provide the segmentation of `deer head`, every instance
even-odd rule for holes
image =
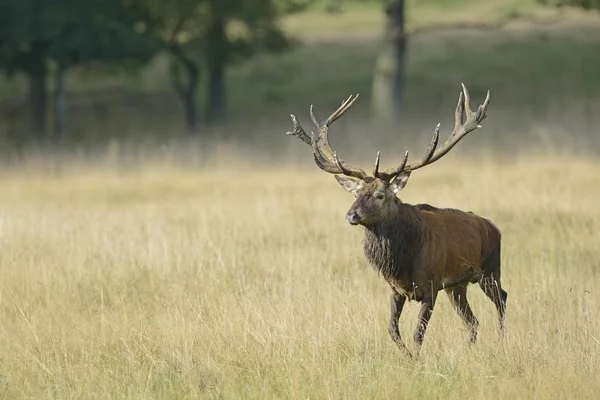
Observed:
[[[445,143],[438,149],[438,145],[440,124],[435,128],[431,142],[424,155],[421,159],[408,163],[408,152],[405,152],[404,157],[401,163],[384,171],[379,171],[380,153],[377,153],[372,177],[359,167],[353,166],[338,158],[336,153],[329,144],[328,135],[328,130],[331,124],[342,116],[358,98],[358,94],[349,96],[324,122],[319,122],[315,116],[311,104],[310,111],[310,116],[318,131],[316,138],[314,133],[307,134],[294,115],[291,116],[294,127],[293,131],[286,133],[297,137],[312,146],[314,159],[317,166],[324,171],[335,175],[336,179],[341,186],[357,198],[346,215],[348,222],[353,225],[363,225],[367,226],[383,221],[395,207],[397,193],[404,188],[412,171],[433,163],[446,155],[464,136],[482,126],[478,125],[486,118],[486,114],[490,101],[490,95],[489,90],[484,101],[474,113],[471,109],[469,92],[463,83],[455,113],[455,124],[453,132]]]

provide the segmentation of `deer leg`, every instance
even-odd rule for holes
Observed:
[[[476,343],[477,337],[478,320],[473,313],[467,300],[467,286],[461,285],[446,290],[450,300],[455,308],[457,312],[469,329],[470,331],[470,344]]]
[[[497,310],[498,317],[501,335],[505,334],[504,333],[504,325],[506,304],[507,296],[507,292],[501,288],[500,282],[496,280],[491,277],[484,277],[480,280],[479,284],[481,288],[489,299],[493,302]]]
[[[414,340],[416,347],[416,355],[419,355],[420,350],[427,327],[433,311],[437,296],[437,291],[428,296],[423,299],[419,316],[419,320],[416,329],[414,333]]]
[[[504,325],[506,304],[508,293],[501,288],[500,272],[500,248],[490,254],[485,260],[482,267],[483,272],[479,284],[481,288],[486,295],[494,304],[497,310],[497,311],[501,334],[503,337],[504,331]]]
[[[400,335],[398,323],[399,323],[399,319],[406,301],[406,297],[400,294],[394,289],[390,297],[391,314],[388,327],[388,331],[391,338],[402,351],[410,355],[410,353],[403,342]]]

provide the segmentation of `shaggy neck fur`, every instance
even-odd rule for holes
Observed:
[[[411,269],[422,243],[424,232],[420,222],[419,213],[413,206],[403,204],[399,199],[395,199],[394,211],[383,221],[365,227],[364,249],[365,255],[372,266],[387,278],[394,278],[409,282],[411,278]]]

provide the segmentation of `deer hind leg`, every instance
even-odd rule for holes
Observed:
[[[470,332],[470,344],[476,343],[477,338],[478,321],[473,313],[467,299],[467,285],[460,285],[445,290],[451,302],[459,315],[467,326]]]
[[[394,289],[392,289],[392,293],[390,297],[390,302],[391,312],[390,319],[388,327],[388,331],[391,338],[402,351],[410,355],[410,353],[403,342],[400,335],[399,328],[399,319],[406,301],[406,297],[400,294]]]
[[[498,248],[486,258],[482,266],[482,275],[479,284],[481,288],[486,295],[494,304],[497,310],[501,334],[502,336],[504,333],[504,326],[506,303],[508,294],[501,286],[501,278],[500,249]]]
[[[437,291],[424,298],[422,301],[421,309],[419,315],[419,320],[416,329],[414,333],[414,340],[416,347],[416,355],[420,354],[420,351],[427,326],[431,317],[436,300],[437,296]]]

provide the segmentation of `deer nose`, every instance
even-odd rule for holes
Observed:
[[[358,213],[354,211],[351,211],[346,214],[346,218],[348,222],[352,225],[357,225],[360,221],[361,219]]]

